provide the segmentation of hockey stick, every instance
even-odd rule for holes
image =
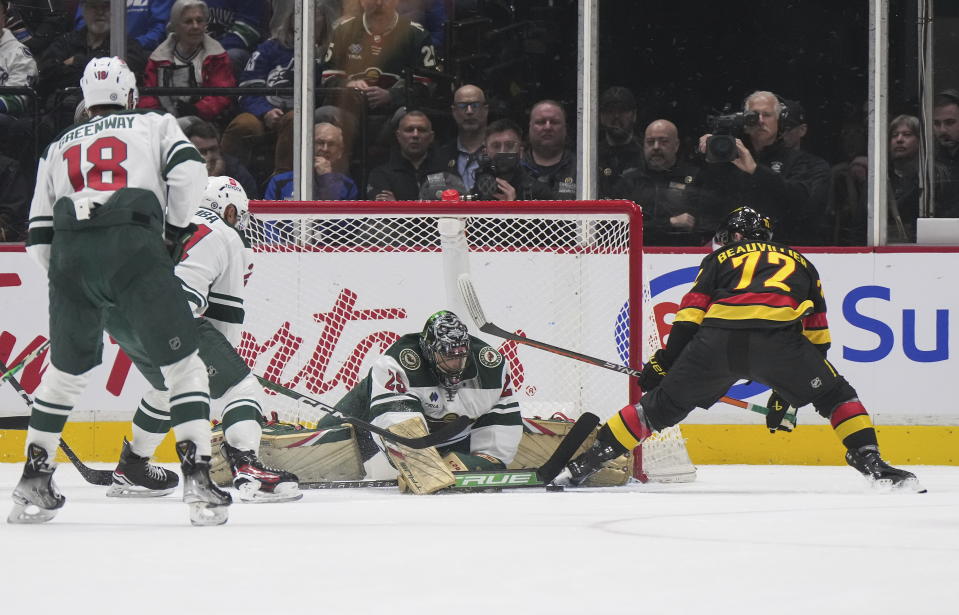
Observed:
[[[416,449],[420,449],[443,444],[448,442],[461,433],[472,422],[467,416],[460,416],[448,423],[444,424],[442,428],[425,436],[417,438],[406,438],[367,422],[360,419],[345,415],[323,402],[266,379],[260,376],[256,376],[257,380],[266,388],[290,398],[313,407],[318,408],[359,428],[379,435],[389,441]]]
[[[96,470],[85,465],[61,437],[58,445],[83,478],[89,483],[96,485],[110,485],[112,481],[112,470]],[[22,387],[14,375],[7,371],[5,375],[6,379],[18,393],[32,411],[33,407],[33,401],[29,395]],[[15,425],[14,429],[27,429],[30,417],[26,417],[11,417],[19,420],[10,422]],[[0,369],[6,370],[4,363],[0,360]]]
[[[0,383],[12,377],[43,352],[49,346],[50,341],[46,340],[19,362],[19,363],[8,369],[0,376]],[[2,366],[3,362],[0,362],[0,366]]]
[[[594,413],[585,412],[575,423],[548,459],[539,468],[533,469],[453,472],[455,483],[442,491],[485,491],[511,488],[546,487],[562,469],[601,421]],[[298,483],[301,489],[324,489],[378,487],[393,487],[398,485],[397,480],[380,480],[327,481]]]
[[[468,274],[460,274],[457,283],[464,302],[470,315],[481,331],[499,337],[518,343],[601,367],[607,369],[638,378],[642,372],[630,367],[614,363],[511,333],[490,322],[486,318],[479,300]],[[769,409],[760,405],[729,397],[724,395],[719,401],[764,415],[769,414]],[[796,409],[792,409],[784,418],[796,425]]]
[[[538,477],[534,468],[523,470],[475,471],[453,472],[455,483],[449,487],[442,489],[441,492],[454,492],[497,491],[504,488],[518,488],[545,487],[546,483],[542,482]],[[395,479],[327,481],[299,483],[299,489],[379,488],[390,487],[397,487],[399,482]]]

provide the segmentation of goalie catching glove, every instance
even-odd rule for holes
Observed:
[[[771,434],[775,434],[778,431],[790,432],[795,428],[795,424],[792,419],[785,417],[791,407],[788,401],[777,392],[773,391],[768,400],[766,405],[768,412],[766,415],[766,424]]]
[[[656,351],[644,366],[639,377],[639,385],[644,392],[648,392],[658,387],[668,371],[669,365],[666,358],[664,350],[661,349]]]

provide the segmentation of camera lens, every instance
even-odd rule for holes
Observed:
[[[738,158],[738,152],[736,146],[735,137],[731,135],[712,135],[707,139],[706,148],[706,161],[711,163],[720,162],[730,162]]]

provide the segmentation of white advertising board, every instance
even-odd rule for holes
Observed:
[[[953,323],[959,315],[959,254],[953,253],[811,254],[823,279],[833,340],[829,359],[847,377],[878,422],[888,424],[959,425],[959,364],[951,351],[959,347],[959,333]],[[0,251],[0,360],[11,364],[48,331],[46,285],[39,269],[21,250]],[[119,353],[116,345],[105,339],[103,363],[96,371],[73,420],[88,420],[94,407],[100,420],[129,420],[146,383]],[[664,325],[668,325],[679,301],[691,284],[702,254],[648,254],[644,260],[644,276],[650,285],[651,305],[643,307],[646,314],[650,308]],[[418,329],[443,295],[413,269],[395,283],[422,289],[420,301],[401,306],[404,313],[357,328],[329,358],[331,366],[339,365],[370,333],[385,331],[384,340]],[[620,312],[601,315],[609,323],[587,323],[602,332],[599,349],[575,349],[620,363],[626,359],[613,338]],[[489,318],[505,327],[523,327],[531,338],[551,341],[549,314],[539,323],[516,322],[508,306],[489,308]],[[689,423],[755,423],[755,415],[719,405],[708,410],[695,410]],[[326,286],[330,310],[343,289],[343,282],[329,277],[329,271],[344,270],[336,264],[300,284]],[[10,386],[0,388],[0,415],[23,414],[25,406]],[[734,386],[730,395],[764,404],[769,391],[757,383]],[[484,271],[482,264],[472,263],[479,291],[498,280],[509,280],[509,272]],[[43,368],[35,363],[20,376],[28,392],[36,387]],[[525,393],[533,402],[537,367],[525,362],[535,354],[525,354],[523,361],[530,375]],[[271,275],[270,267],[284,268],[281,258],[270,265],[259,265],[253,280],[283,277]],[[587,365],[586,377],[623,379],[621,375]],[[361,359],[357,373],[364,374],[378,345],[373,345]],[[253,281],[250,292],[268,292],[266,287]],[[562,279],[553,284],[559,294],[566,292]],[[260,342],[270,332],[252,331]],[[336,367],[329,368],[327,378],[336,378]],[[603,416],[616,409],[596,408]],[[362,285],[351,284],[351,289],[363,293]],[[324,307],[310,308],[320,314]],[[515,263],[507,267],[531,266]]]
[[[826,296],[832,345],[827,358],[848,379],[876,421],[885,424],[958,425],[959,417],[959,362],[952,352],[959,349],[959,331],[954,324],[959,317],[959,253],[846,253],[808,255],[819,271]],[[657,317],[669,324],[676,306],[694,279],[702,254],[653,254],[645,256],[644,271]],[[741,410],[718,406],[693,412],[688,423],[746,423]],[[764,404],[770,391],[757,383],[750,385],[741,383],[733,388],[729,396]]]

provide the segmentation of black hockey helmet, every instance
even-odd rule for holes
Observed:
[[[469,352],[469,336],[467,326],[452,311],[442,310],[430,316],[421,332],[419,342],[422,355],[441,383],[446,388],[451,388],[461,382],[466,365]]]
[[[733,210],[726,217],[717,230],[714,238],[715,244],[726,245],[733,242],[733,233],[740,233],[746,239],[769,241],[773,235],[772,223],[770,218],[747,206],[743,206]]]

